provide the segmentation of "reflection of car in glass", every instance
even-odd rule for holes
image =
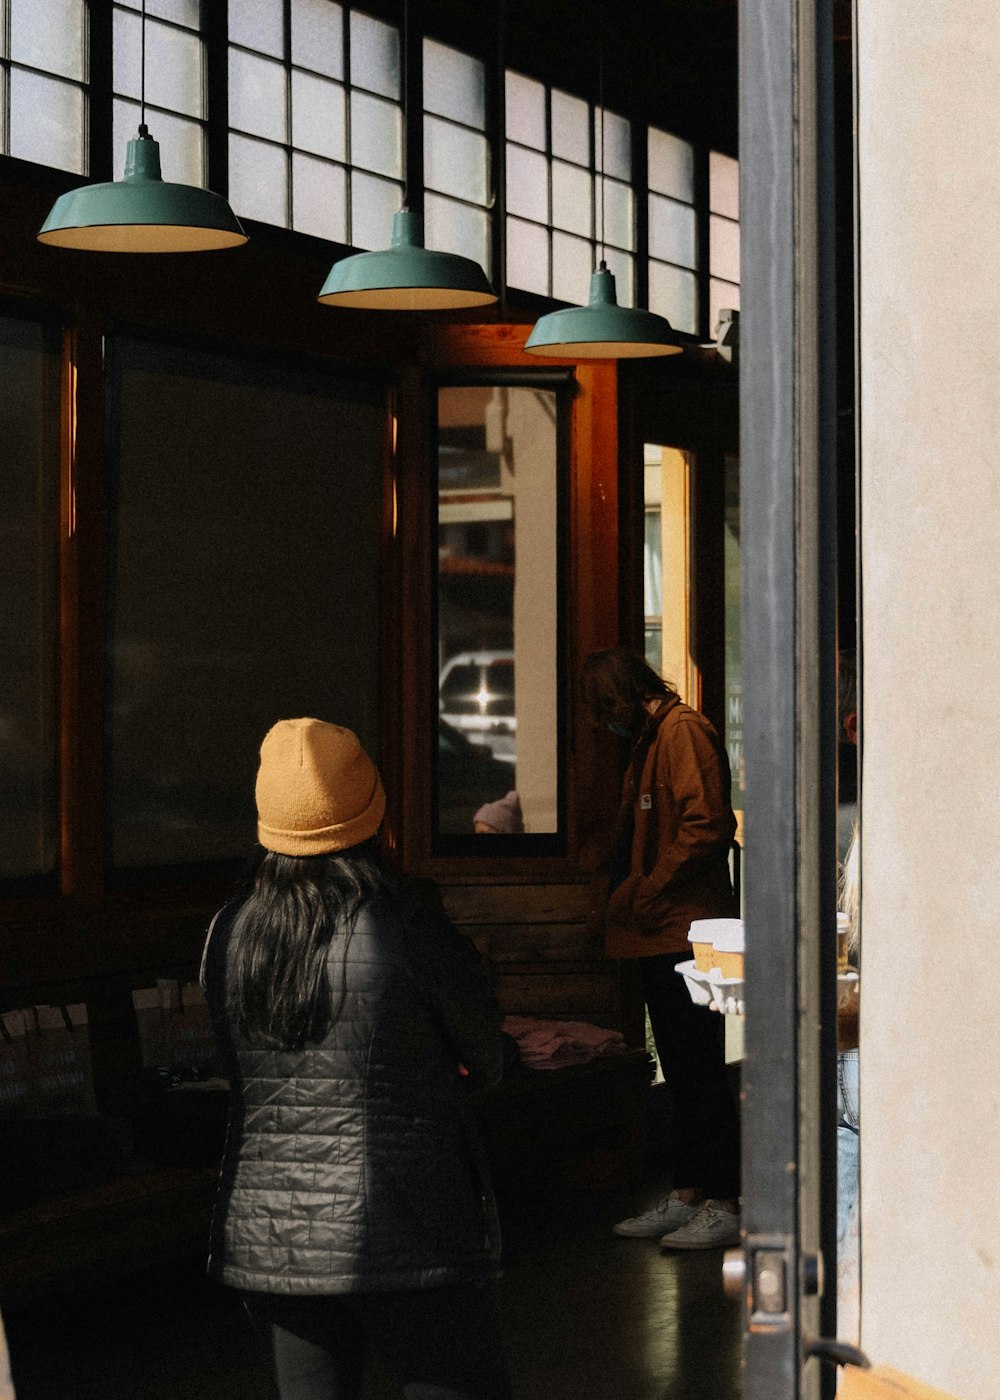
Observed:
[[[514,655],[512,651],[462,652],[450,658],[441,669],[439,680],[439,716],[444,722],[461,731],[471,743],[487,746],[498,760],[513,764],[516,758],[516,721],[514,699]]]
[[[474,815],[484,803],[500,800],[509,790],[512,776],[510,766],[495,759],[487,746],[473,743],[457,729],[441,720],[438,727],[438,830],[450,834],[472,834]]]

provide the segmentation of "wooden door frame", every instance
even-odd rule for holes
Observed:
[[[385,635],[396,640],[383,672],[407,686],[405,705],[399,695],[386,694],[385,735],[398,731],[396,751],[389,760],[398,792],[405,794],[392,840],[405,869],[440,880],[570,881],[591,879],[600,864],[617,805],[618,761],[615,740],[594,730],[579,700],[579,668],[589,650],[617,644],[619,619],[618,444],[617,368],[612,362],[539,361],[522,350],[531,326],[438,324],[424,332],[418,365],[399,377],[397,414],[399,426],[393,469],[396,515],[395,549]],[[433,696],[427,683],[426,644],[432,621],[429,547],[432,487],[429,385],[450,374],[472,369],[514,370],[536,375],[562,368],[573,375],[565,554],[565,624],[559,646],[563,677],[566,844],[565,856],[441,856],[432,851],[427,774],[431,772]]]

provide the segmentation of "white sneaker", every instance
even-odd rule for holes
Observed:
[[[664,1235],[660,1242],[661,1249],[674,1249],[693,1250],[731,1247],[740,1244],[741,1214],[728,1211],[717,1201],[709,1199],[705,1201],[689,1221]]]
[[[654,1238],[671,1232],[686,1224],[698,1213],[700,1207],[687,1205],[674,1193],[670,1193],[644,1214],[618,1222],[612,1227],[614,1232],[621,1236],[635,1238]]]

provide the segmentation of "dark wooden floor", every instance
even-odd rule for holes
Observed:
[[[661,1255],[655,1241],[622,1240],[609,1231],[612,1221],[647,1205],[659,1192],[654,1186],[629,1193],[572,1191],[539,1199],[506,1212],[506,1272],[499,1291],[517,1400],[737,1400],[739,1393],[740,1307],[722,1296],[720,1252]],[[199,1261],[103,1286],[89,1296],[57,1299],[12,1310],[5,1316],[18,1400],[274,1400],[275,1393],[235,1295],[205,1280]],[[375,1367],[366,1387],[365,1400],[395,1400],[399,1393]]]

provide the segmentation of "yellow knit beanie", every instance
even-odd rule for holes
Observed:
[[[379,774],[352,730],[311,718],[281,720],[270,729],[261,746],[256,791],[259,843],[270,851],[293,856],[307,856],[335,852],[358,844],[376,833],[384,815],[385,797]]]

